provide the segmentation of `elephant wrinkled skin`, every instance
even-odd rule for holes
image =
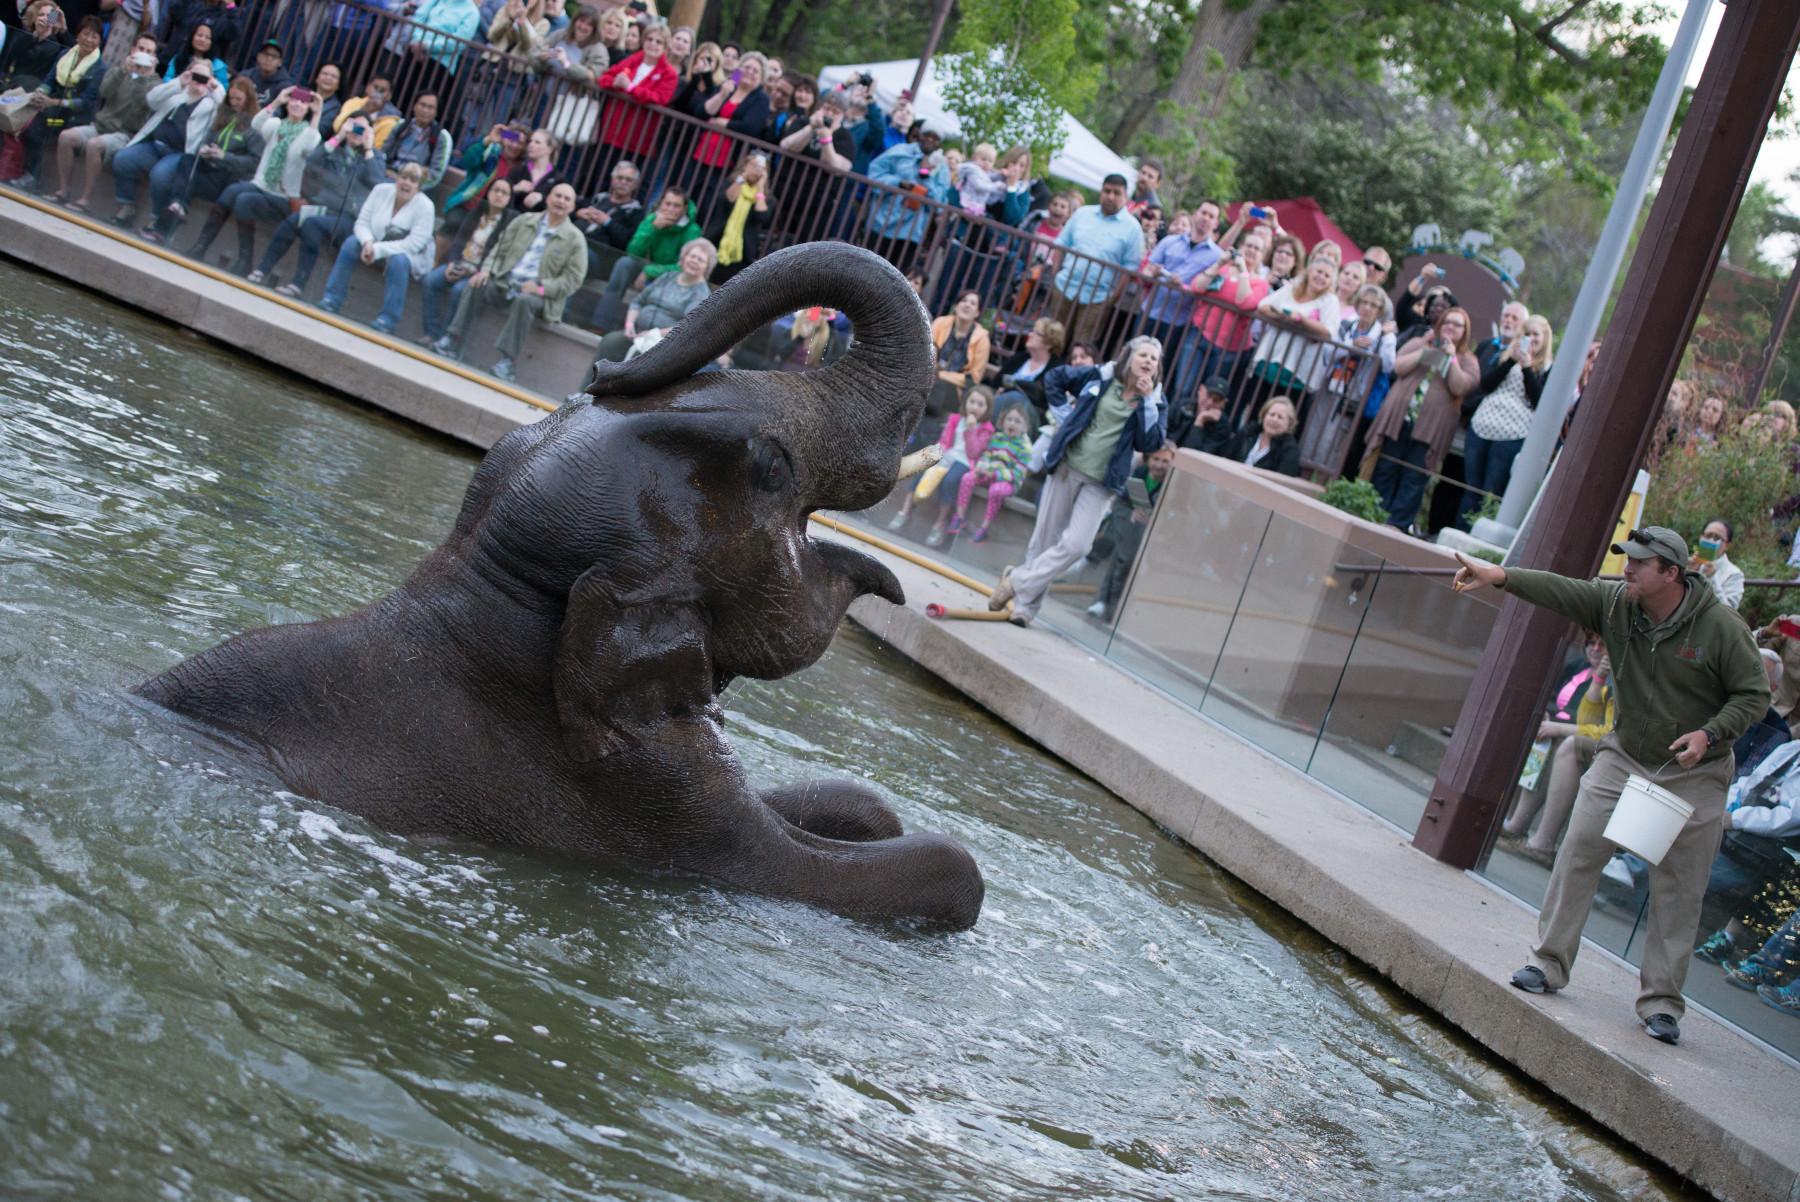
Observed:
[[[926,313],[900,274],[873,255],[841,243],[817,243],[766,256],[713,295],[653,350],[626,364],[601,364],[591,404],[576,402],[499,440],[476,471],[451,535],[397,590],[346,617],[246,631],[138,686],[145,698],[263,746],[289,788],[402,833],[435,833],[581,856],[620,855],[855,916],[903,918],[960,930],[975,923],[983,897],[981,874],[966,851],[945,836],[906,832],[872,788],[848,780],[754,790],[724,734],[718,695],[735,677],[779,678],[822,656],[851,600],[867,592],[902,603],[894,575],[865,554],[809,537],[807,515],[816,509],[863,509],[887,495],[934,376]],[[844,309],[854,324],[854,349],[831,368],[805,373],[694,372],[772,317],[817,302]]]

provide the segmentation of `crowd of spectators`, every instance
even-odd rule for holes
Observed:
[[[1068,348],[1105,363],[1132,337],[1156,339],[1169,440],[1285,473],[1356,471],[1375,482],[1394,525],[1411,529],[1455,439],[1464,442],[1463,525],[1503,488],[1552,357],[1549,324],[1509,305],[1498,332],[1479,331],[1445,288],[1423,275],[1390,300],[1391,257],[1382,247],[1347,253],[1329,237],[1309,247],[1264,204],[1172,204],[1155,160],[1102,181],[1095,200],[1049,186],[1024,146],[945,146],[943,130],[916,118],[908,99],[884,107],[866,75],[826,90],[755,49],[706,41],[659,18],[652,0],[559,5],[541,0],[368,0],[364,3],[238,7],[213,0],[117,5],[66,21],[82,0],[30,0],[0,48],[0,85],[26,88],[38,115],[15,138],[16,182],[86,211],[103,166],[111,167],[116,223],[155,242],[173,239],[195,209],[198,227],[177,249],[204,260],[223,242],[221,266],[297,300],[311,296],[318,256],[333,256],[321,308],[345,307],[357,266],[381,266],[380,308],[360,316],[385,333],[399,331],[413,286],[423,293],[417,341],[444,354],[460,353],[472,315],[488,304],[507,313],[492,372],[509,380],[539,319],[580,325],[602,336],[602,357],[625,353],[781,239],[843,237],[865,243],[923,280],[941,365],[932,413],[954,415],[970,388],[994,389],[996,423],[1016,403],[1034,440],[1052,413],[1041,384]],[[688,276],[686,246],[707,242],[707,274],[678,288],[658,280]],[[564,185],[576,195],[570,214],[549,202]]]

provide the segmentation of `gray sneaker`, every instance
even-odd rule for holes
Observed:
[[[1555,993],[1557,989],[1549,985],[1545,974],[1536,965],[1527,965],[1516,971],[1510,978],[1510,982],[1514,987],[1526,992],[1536,994]]]
[[[506,358],[497,359],[489,370],[492,375],[503,382],[512,383],[516,381],[513,361]]]
[[[1680,1036],[1678,1021],[1671,1015],[1664,1013],[1657,1013],[1640,1020],[1647,1034],[1653,1038],[1671,1045],[1678,1044]]]

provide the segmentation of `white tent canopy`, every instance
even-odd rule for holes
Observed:
[[[1049,164],[1048,173],[1096,190],[1105,176],[1114,172],[1131,178],[1133,169],[1080,122],[1066,112],[1061,116],[1065,143]],[[826,67],[819,75],[820,87],[829,88],[848,81],[863,71],[874,77],[874,93],[885,112],[891,112],[902,91],[910,88],[919,62],[915,59]],[[916,117],[931,121],[951,137],[961,134],[957,117],[947,109],[937,67],[942,58],[933,59],[919,92],[912,102]]]

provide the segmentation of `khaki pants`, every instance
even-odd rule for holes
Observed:
[[[520,357],[526,338],[545,306],[545,298],[534,294],[518,293],[508,296],[508,281],[503,277],[492,277],[482,289],[464,288],[449,330],[450,335],[456,342],[461,343],[473,318],[475,304],[481,302],[508,310],[506,322],[496,339],[495,345],[504,359],[515,360]]]
[[[1681,992],[1697,935],[1702,900],[1723,833],[1725,792],[1734,768],[1730,753],[1687,770],[1672,764],[1660,774],[1625,755],[1611,734],[1602,739],[1592,766],[1584,773],[1566,835],[1556,856],[1539,921],[1539,944],[1532,955],[1552,989],[1566,987],[1602,871],[1616,848],[1602,834],[1629,773],[1636,773],[1667,789],[1694,806],[1694,813],[1661,862],[1650,869],[1650,896],[1636,1011],[1641,1019],[1660,1012],[1680,1018],[1686,1009]]]
[[[1048,478],[1038,501],[1036,522],[1027,550],[1027,558],[1012,574],[1014,613],[1028,619],[1034,617],[1053,580],[1089,552],[1114,495],[1101,484],[1075,471],[1064,461]]]

